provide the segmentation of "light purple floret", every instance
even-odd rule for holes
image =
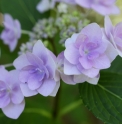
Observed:
[[[60,78],[65,82],[63,83],[74,85],[78,83],[82,83],[86,81],[92,84],[97,84],[97,83],[99,79],[99,75],[94,78],[91,78],[83,74],[77,75],[68,75],[64,74],[64,60],[65,62],[64,52],[62,52],[58,55],[57,60],[57,73],[56,73],[59,80]]]
[[[5,42],[4,43],[8,45],[10,49],[10,51],[12,51],[16,48],[18,41],[18,40],[21,36],[21,26],[18,20],[14,20],[9,14],[5,14],[4,17],[4,23],[3,21],[5,29],[3,31],[1,35],[1,39]]]
[[[107,16],[106,15],[105,20],[104,24],[105,22],[104,26],[105,24],[104,29],[105,36],[108,40],[114,47],[118,54],[122,57],[122,22],[119,23],[115,26],[113,26],[111,21],[109,17]]]
[[[91,78],[95,78],[99,75],[99,71],[102,69],[104,69],[109,68],[111,63],[115,58],[117,55],[115,49],[113,49],[112,45],[105,39],[103,38],[103,34],[101,28],[95,23],[91,23],[93,24],[90,24],[84,28],[83,28],[79,34],[75,34],[70,38],[66,40],[65,46],[66,48],[64,52],[65,59],[64,62],[64,74],[69,75],[78,75],[83,74],[88,77]],[[114,53],[116,54],[111,54]]]
[[[0,107],[5,115],[10,118],[15,119],[17,119],[20,115],[24,109],[25,106],[24,97],[21,91],[20,86],[20,81],[18,80],[19,72],[15,70],[9,72],[2,66],[0,66]]]
[[[41,41],[40,40],[36,42],[33,48],[33,52],[32,53],[28,52],[27,53],[20,56],[13,62],[15,63],[13,63],[16,68],[16,69],[20,70],[20,73],[19,78],[22,83],[20,84],[22,92],[23,92],[24,96],[26,96],[26,97],[35,95],[38,93],[42,94],[44,96],[55,96],[58,90],[60,83],[56,79],[55,72],[56,74],[56,64],[54,60],[56,59],[56,58],[52,52],[51,52],[46,48],[45,47]]]

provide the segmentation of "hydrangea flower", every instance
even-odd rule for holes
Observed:
[[[114,60],[117,55],[116,51],[115,50],[111,44],[105,39],[103,38],[103,34],[101,29],[98,24],[94,23],[90,24],[81,30],[81,32],[77,34],[75,34],[70,38],[66,40],[65,45],[66,48],[64,52],[65,59],[64,62],[64,74],[69,75],[77,75],[84,74],[84,75],[89,77],[90,78],[95,78],[99,76],[99,72],[101,69],[105,69],[110,67],[111,62]]]
[[[118,23],[115,27],[113,26],[111,21],[109,17],[107,16],[106,15],[105,20],[104,24],[105,22],[105,27],[104,31],[107,38],[112,44],[120,56],[122,57],[122,22]]]
[[[121,13],[120,12],[118,8],[115,4],[116,0],[76,0],[76,2],[77,4],[86,8],[90,8],[103,15],[117,14]]]
[[[10,51],[12,51],[16,48],[18,40],[21,36],[21,26],[18,20],[14,20],[9,14],[5,14],[4,17],[4,23],[3,21],[5,28],[2,33],[1,35],[1,39],[5,42],[4,43],[8,45],[10,49]]]
[[[15,119],[17,119],[20,115],[24,109],[25,106],[24,97],[21,91],[20,86],[20,81],[18,80],[19,72],[15,70],[9,72],[2,66],[0,66],[0,107],[5,115],[10,118]]]
[[[52,52],[51,52],[46,48],[45,47],[41,41],[40,40],[36,42],[33,48],[32,54],[31,52],[27,52],[26,54],[23,54],[16,59],[13,64],[16,68],[16,69],[20,70],[20,73],[19,78],[22,83],[20,85],[21,89],[25,97],[36,95],[38,93],[43,95],[44,96],[55,96],[58,90],[60,84],[59,81],[56,80],[56,74],[55,76],[56,68],[56,64],[54,60],[56,60],[53,58],[56,58]]]
[[[64,60],[65,62],[64,52],[62,52],[58,55],[57,60],[57,70],[56,75],[57,73],[58,80],[60,80],[60,77],[64,82],[65,83],[69,84],[74,85],[78,83],[82,83],[86,81],[92,84],[97,84],[97,83],[99,79],[99,75],[94,78],[91,78],[83,74],[77,75],[68,75],[64,74]]]
[[[50,9],[54,8],[55,4],[55,0],[41,0],[38,4],[36,8],[37,8],[38,11],[42,13]]]

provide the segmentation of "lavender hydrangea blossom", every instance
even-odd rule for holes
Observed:
[[[104,30],[106,38],[110,41],[120,56],[122,57],[122,22],[118,23],[115,27],[113,26],[111,21],[109,17],[107,15],[105,18],[105,23],[104,21],[105,25],[105,29]]]
[[[20,115],[24,109],[25,106],[24,97],[21,91],[20,86],[20,81],[18,80],[19,72],[15,70],[9,72],[2,66],[0,66],[0,107],[5,115],[10,118],[15,119],[17,119]]]
[[[53,58],[56,58],[52,52],[51,52],[46,48],[45,47],[41,41],[40,40],[34,45],[32,53],[28,52],[25,54],[23,54],[17,58],[14,62],[14,67],[15,65],[16,69],[20,70],[20,73],[19,78],[22,83],[20,85],[21,89],[25,97],[36,95],[38,93],[42,94],[44,96],[55,96],[58,90],[60,84],[58,79],[57,81],[56,78],[56,74],[55,76],[56,70],[56,64],[54,60],[56,60]]]
[[[64,74],[64,60],[65,62],[64,52],[62,52],[58,55],[57,60],[57,73],[56,73],[59,80],[61,76],[61,78],[64,82],[65,83],[69,84],[74,85],[78,83],[82,83],[86,81],[92,84],[97,84],[97,83],[99,79],[99,75],[94,78],[91,78],[83,74],[77,75],[68,75]]]
[[[1,35],[1,39],[5,42],[4,43],[8,45],[10,49],[10,51],[13,51],[16,47],[18,40],[21,36],[21,26],[18,20],[14,20],[9,14],[5,14],[4,17],[4,23],[3,21],[5,28],[2,33]]]
[[[118,8],[115,4],[116,0],[76,0],[76,2],[77,4],[86,8],[90,8],[103,15],[117,14],[121,13],[120,12]]]
[[[114,60],[117,55],[116,52],[106,39],[103,38],[103,34],[101,28],[95,23],[91,23],[93,24],[90,24],[84,28],[83,28],[79,34],[75,34],[70,38],[66,40],[65,46],[66,48],[64,52],[65,59],[64,62],[64,74],[69,75],[78,75],[83,74],[88,77],[91,78],[99,78],[99,72],[101,69],[105,69],[110,67],[110,63]]]

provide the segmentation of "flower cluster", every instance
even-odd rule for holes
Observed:
[[[86,19],[83,19],[81,13],[80,15],[78,11],[70,12],[65,4],[60,4],[57,9],[60,10],[59,15],[55,18],[43,19],[38,21],[33,29],[32,33],[29,33],[30,39],[26,44],[22,44],[21,49],[19,53],[19,57],[14,60],[13,65],[17,69],[9,72],[3,67],[5,66],[0,66],[0,107],[5,115],[10,118],[17,119],[20,115],[24,109],[25,104],[24,97],[28,97],[40,94],[44,96],[56,96],[57,93],[60,86],[60,80],[62,79],[65,83],[73,85],[80,83],[87,82],[94,85],[97,85],[100,77],[100,71],[109,68],[111,64],[116,57],[118,55],[122,57],[122,23],[118,24],[114,27],[109,17],[105,15],[105,24],[103,29],[96,23],[87,24],[90,22]],[[41,12],[48,10],[48,8],[53,8],[56,2],[65,2],[71,4],[77,4],[83,6],[87,8],[91,8],[104,15],[114,13],[118,13],[118,8],[114,4],[115,0],[108,1],[96,0],[50,0],[42,0],[36,8]],[[21,28],[20,24],[18,20],[14,20],[9,14],[5,14],[4,18],[4,22],[5,30],[2,31],[1,38],[5,44],[9,45],[11,52],[16,48],[17,42],[21,35]],[[60,35],[60,42],[64,44],[65,48],[57,57],[45,46],[41,40],[49,40],[57,35],[58,31]],[[40,4],[46,4],[45,8],[40,8]],[[64,8],[63,12],[61,8]]]
[[[4,43],[8,45],[11,51],[13,51],[16,47],[18,40],[21,36],[21,28],[20,24],[18,20],[13,20],[13,19],[9,14],[5,14],[4,17],[4,22],[5,30],[2,32],[1,37],[1,38],[4,42]]]
[[[2,66],[0,66],[0,107],[5,115],[8,117],[15,119],[17,119],[24,109],[25,105],[24,98],[24,96],[21,91],[20,86],[20,82],[18,78],[19,74],[19,71],[15,70],[9,72]]]

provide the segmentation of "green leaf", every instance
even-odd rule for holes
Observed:
[[[98,85],[93,85],[86,83],[80,84],[79,87],[80,94],[83,101],[83,102],[88,109],[93,112],[96,117],[100,119],[106,124],[122,124],[122,106],[121,108],[122,102],[122,71],[121,67],[122,63],[122,58],[118,57],[117,58],[112,64],[112,66],[110,69],[103,71],[101,71],[100,76],[101,74],[100,79]]]
[[[8,13],[10,14],[15,18],[19,20],[22,26],[22,30],[23,29],[29,30],[32,29],[32,28],[38,19],[46,17],[49,15],[49,12],[43,13],[45,14],[40,14],[36,9],[36,7],[40,0],[0,0],[0,11],[3,13]]]

